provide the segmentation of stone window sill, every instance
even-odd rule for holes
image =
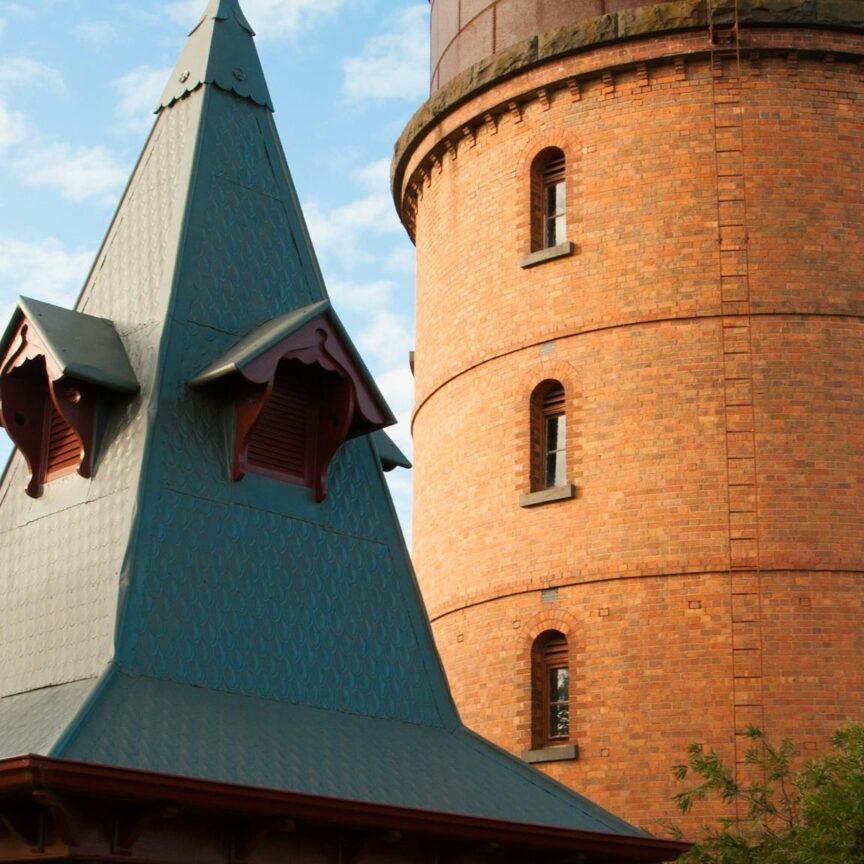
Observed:
[[[560,486],[553,487],[521,495],[519,502],[521,507],[526,508],[563,500],[571,499],[576,497],[576,486],[571,483]]]
[[[526,269],[548,261],[572,255],[575,251],[575,245],[572,241],[567,241],[558,245],[546,248],[524,255],[520,260],[520,267]]]
[[[558,761],[578,760],[578,745],[574,744],[568,744],[566,745],[558,745],[535,749],[531,749],[523,751],[521,758],[528,763],[542,763]]]

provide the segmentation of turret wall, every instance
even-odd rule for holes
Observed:
[[[821,752],[835,726],[856,716],[864,687],[864,482],[864,407],[857,387],[864,372],[862,140],[862,36],[848,31],[767,28],[743,32],[741,57],[711,51],[706,32],[671,33],[570,54],[498,79],[446,107],[397,156],[397,199],[417,245],[414,559],[442,655],[464,722],[516,753],[531,748],[530,642],[544,630],[559,630],[570,638],[574,759],[543,764],[544,770],[641,825],[673,814],[671,766],[683,760],[687,743],[701,741],[741,761],[744,729],[750,721]],[[567,474],[576,496],[531,506],[530,392],[549,378],[564,384],[568,425]],[[531,160],[547,146],[561,149],[566,159],[568,253],[540,261],[531,258]]]

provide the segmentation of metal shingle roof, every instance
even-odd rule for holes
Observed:
[[[255,34],[235,0],[211,0],[205,12],[192,33],[160,99],[159,110],[167,107],[204,84],[212,84],[274,110],[253,38]]]
[[[210,779],[320,795],[513,821],[625,834],[639,834],[630,825],[463,728],[430,727],[256,698],[119,674],[105,687],[105,695],[66,747],[54,755]]]
[[[0,353],[4,352],[23,316],[36,331],[62,373],[117,391],[132,394],[138,391],[139,385],[123,345],[111,321],[21,296],[17,308],[0,342]]]

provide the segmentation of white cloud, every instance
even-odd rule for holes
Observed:
[[[385,158],[354,169],[351,173],[351,177],[365,187],[373,191],[379,191],[383,189],[389,189],[390,179],[390,160]]]
[[[363,46],[359,55],[342,60],[343,74],[343,92],[346,97],[355,102],[397,99],[414,102],[424,97],[428,91],[429,50],[428,45],[428,7],[426,2],[404,9],[396,17],[394,29],[369,39]]]
[[[34,150],[16,161],[14,165],[19,182],[26,187],[55,189],[65,198],[77,202],[92,198],[112,201],[127,178],[127,169],[119,164],[112,153],[105,146],[75,147],[66,143],[56,143]]]
[[[412,460],[412,445],[410,420],[414,397],[414,381],[409,368],[406,355],[402,364],[376,376],[376,382],[397,418],[397,424],[385,430],[406,456]],[[412,472],[398,468],[386,474],[387,481],[407,544],[411,546],[412,482]]]
[[[397,284],[389,280],[377,280],[363,283],[336,279],[330,279],[327,284],[329,294],[337,309],[348,309],[360,311],[367,311],[382,308],[388,304]]]
[[[69,306],[73,303],[89,270],[94,255],[92,251],[69,252],[55,239],[47,238],[37,242],[28,242],[6,236],[0,236],[0,284],[4,285],[0,301],[7,308],[3,320],[8,320],[13,305],[18,295],[30,296],[59,305]]]
[[[379,311],[374,316],[371,322],[358,336],[357,343],[362,356],[371,362],[374,367],[388,370],[408,368],[408,356],[413,343],[413,336],[409,325],[405,317],[390,311]]]
[[[345,0],[244,0],[243,10],[250,24],[263,40],[297,36],[301,32],[315,26],[318,21],[335,13],[343,4]],[[200,18],[202,7],[202,0],[176,0],[166,6],[169,15],[181,25],[193,26]]]
[[[88,20],[90,21],[84,21],[75,26],[73,31],[76,37],[96,48],[100,47],[117,38],[117,31],[114,25],[109,21]]]
[[[23,114],[12,110],[0,101],[0,153],[27,138],[32,132],[32,125],[29,119]]]
[[[6,20],[1,18],[0,19],[0,34],[1,34],[5,31],[7,24]]]
[[[123,130],[138,134],[149,131],[154,121],[154,112],[165,84],[172,71],[170,67],[153,67],[143,64],[111,82],[112,88],[117,91],[120,97],[115,112],[120,125]]]
[[[8,92],[28,88],[42,88],[61,93],[65,92],[66,86],[60,71],[32,58],[16,56],[8,56],[0,59],[0,90]]]

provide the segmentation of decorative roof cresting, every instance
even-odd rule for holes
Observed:
[[[255,34],[244,15],[237,0],[211,0],[202,17],[191,33],[179,60],[162,94],[157,113],[195,90],[203,84],[211,84],[273,110],[273,106],[253,38]]]

